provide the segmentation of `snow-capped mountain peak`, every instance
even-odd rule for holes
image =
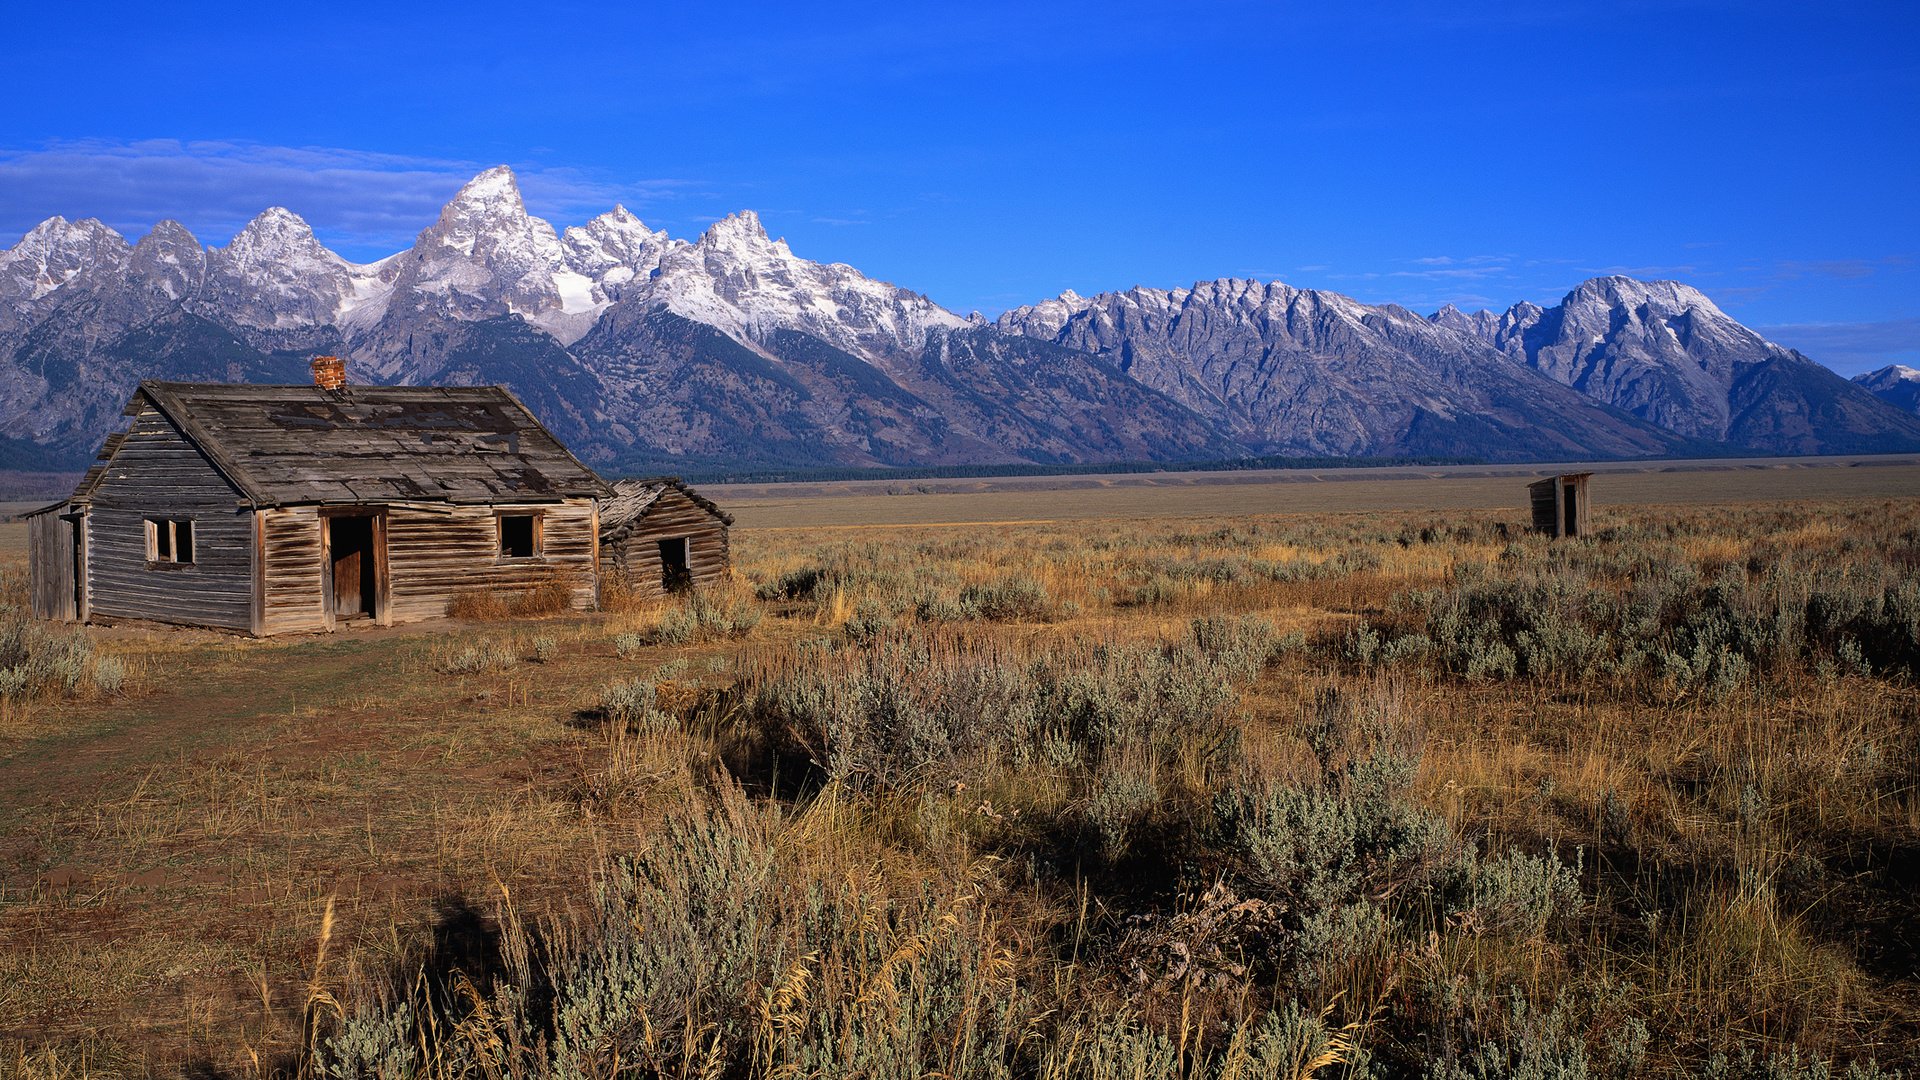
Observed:
[[[207,260],[206,251],[190,231],[178,221],[167,219],[158,223],[135,244],[128,263],[128,276],[142,282],[171,301],[183,299],[192,293],[204,280]]]
[[[1484,309],[1468,313],[1450,303],[1443,306],[1427,318],[1435,325],[1457,331],[1490,343],[1496,339],[1500,324],[1500,316]]]
[[[116,268],[124,263],[133,248],[124,236],[93,218],[71,221],[55,215],[28,232],[14,248],[0,252],[0,309],[10,307],[23,310],[58,290],[94,267]]]
[[[724,217],[710,225],[696,243],[711,250],[723,250],[746,255],[757,252],[768,252],[784,258],[791,258],[792,254],[784,239],[771,239],[757,213],[749,209],[744,209]]]
[[[1853,377],[1853,381],[1863,385],[1876,393],[1906,384],[1920,384],[1920,370],[1904,364],[1890,364],[1871,372]]]
[[[1904,364],[1890,364],[1874,371],[1853,377],[1853,382],[1882,400],[1911,414],[1920,415],[1920,370]]]
[[[1664,315],[1677,314],[1693,309],[1722,318],[1727,317],[1710,299],[1693,287],[1671,280],[1644,281],[1620,275],[1608,275],[1587,280],[1570,293],[1566,302],[1571,307],[1635,308],[1648,307]]]
[[[966,327],[966,320],[920,294],[868,278],[849,265],[812,262],[794,255],[784,239],[771,239],[756,212],[744,209],[713,223],[694,244],[671,247],[661,255],[658,273],[647,289],[648,302],[715,327],[742,341],[753,342],[779,329],[800,330],[872,362],[883,363],[890,356],[918,353],[932,331]]]
[[[390,259],[366,266],[351,263],[322,245],[305,219],[283,208],[272,207],[253,218],[225,247],[208,249],[208,285],[195,306],[224,312],[242,325],[264,330],[310,329],[340,322],[368,302],[383,299],[390,288]]]
[[[623,206],[617,204],[612,210],[597,216],[584,225],[568,227],[561,237],[568,267],[594,281],[608,299],[618,299],[627,284],[637,279],[644,282],[659,264],[662,254],[671,247],[683,243],[670,239],[665,232],[652,230]]]
[[[464,185],[444,207],[435,225],[423,231],[403,261],[395,281],[395,295],[433,304],[455,318],[470,320],[515,313],[569,344],[583,335],[609,300],[590,277],[568,266],[566,251],[550,223],[528,214],[512,171],[505,165],[486,170]]]

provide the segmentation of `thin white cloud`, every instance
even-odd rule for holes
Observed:
[[[1479,267],[1459,267],[1414,271],[1403,270],[1390,272],[1390,277],[1436,280],[1458,279],[1475,280],[1506,276],[1510,271],[1504,266],[1481,266]]]
[[[1646,280],[1663,279],[1700,274],[1699,268],[1692,265],[1659,265],[1631,266],[1616,265],[1601,267],[1583,267],[1580,272],[1593,276],[1624,276]]]
[[[1920,317],[1875,322],[1782,324],[1755,327],[1756,331],[1776,343],[1793,348],[1845,375],[1859,374],[1896,362],[1910,362],[1920,357]]]

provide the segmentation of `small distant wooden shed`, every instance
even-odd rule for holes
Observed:
[[[650,596],[713,584],[725,578],[730,566],[729,530],[734,518],[675,476],[615,481],[612,495],[599,503],[601,561],[604,572],[637,595]]]
[[[1590,503],[1587,486],[1592,473],[1576,473],[1545,478],[1529,485],[1534,530],[1556,537],[1576,537],[1590,535],[1589,515]]]
[[[133,618],[232,629],[257,635],[326,630],[360,618],[384,625],[444,616],[460,592],[562,586],[576,609],[591,607],[598,597],[597,501],[612,490],[576,458],[504,387],[345,386],[333,371],[331,385],[287,386],[142,382],[127,407],[130,428],[108,438],[98,460],[69,499],[30,514],[29,551],[34,612],[50,619]]]

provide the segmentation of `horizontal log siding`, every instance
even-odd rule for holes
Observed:
[[[678,490],[669,488],[631,528],[630,533],[619,542],[607,545],[602,553],[603,572],[615,575],[639,596],[658,595],[664,593],[663,574],[657,546],[659,540],[681,537],[689,538],[689,571],[696,589],[723,582],[730,568],[728,530],[724,523]]]
[[[320,515],[315,507],[272,508],[262,511],[262,541],[266,559],[263,576],[265,595],[262,632],[266,634],[321,631],[327,628],[324,605]]]
[[[193,444],[148,404],[137,413],[126,438],[94,492],[88,519],[88,572],[91,616],[142,618],[179,624],[213,626],[248,631],[252,629],[254,541],[252,511],[239,508],[237,491]],[[193,522],[193,564],[151,569],[146,562],[146,517],[190,518]]]
[[[36,617],[71,622],[77,618],[74,573],[74,550],[75,524],[59,516],[68,509],[64,506],[59,510],[45,512],[28,519],[29,577],[33,610]]]
[[[469,591],[525,589],[542,583],[556,573],[569,581],[573,608],[589,609],[595,601],[594,558],[595,532],[593,503],[585,498],[564,503],[525,508],[525,512],[542,514],[542,556],[537,560],[500,560],[495,512],[518,512],[512,507],[458,506],[449,513],[434,513],[397,507],[390,510],[387,531],[392,621],[396,623],[444,617],[456,594]]]

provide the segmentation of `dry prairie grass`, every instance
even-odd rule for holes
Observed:
[[[1920,691],[1915,688],[1920,515],[1911,502],[1608,510],[1602,536],[1552,545],[1483,512],[1146,519],[962,528],[737,531],[735,581],[706,597],[637,600],[524,627],[421,631],[290,643],[116,639],[107,645],[138,673],[119,696],[37,697],[0,767],[0,1077],[138,1073],[294,1076],[330,1062],[353,1075],[383,1046],[418,1075],[594,1074],[713,1075],[1304,1076],[1700,1075],[1809,1076],[1815,1057],[1914,1068],[1920,1031]]]
[[[451,618],[479,621],[548,618],[571,610],[574,592],[568,581],[559,575],[551,575],[535,585],[519,589],[473,589],[457,593],[449,607],[448,614]]]

